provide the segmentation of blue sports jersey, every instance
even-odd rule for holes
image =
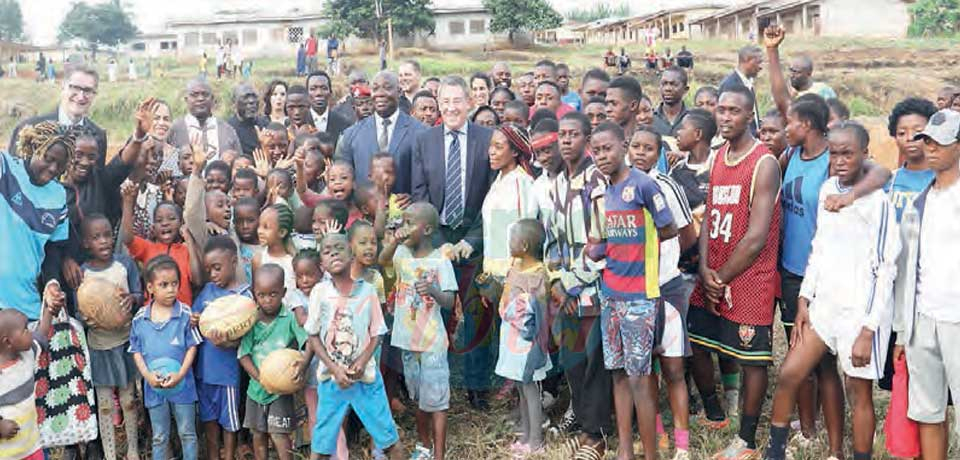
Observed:
[[[904,209],[912,204],[915,196],[928,187],[932,182],[935,176],[933,171],[929,169],[919,170],[910,170],[903,167],[896,170],[891,179],[884,187],[885,192],[887,192],[896,211],[897,222],[900,222]]]
[[[140,353],[148,368],[153,370],[154,364],[164,360],[171,360],[182,364],[188,349],[202,342],[202,338],[198,330],[190,326],[190,308],[176,300],[170,318],[161,323],[156,323],[151,320],[152,303],[139,311],[132,320],[129,353]],[[196,387],[192,368],[190,368],[178,387],[163,394],[143,381],[145,407],[152,408],[168,401],[177,404],[189,404],[197,401]],[[174,369],[165,369],[172,373]]]
[[[602,274],[601,288],[605,297],[623,300],[654,299],[659,297],[659,243],[657,230],[673,223],[673,217],[659,186],[645,173],[631,167],[628,177],[617,184],[608,185],[604,194],[605,218],[605,245],[606,265]]]
[[[578,93],[574,91],[566,91],[568,92],[561,97],[561,101],[573,107],[577,111],[581,111],[582,101]]]
[[[829,174],[829,152],[825,151],[814,159],[808,160],[802,159],[802,147],[792,148],[781,190],[782,219],[782,243],[780,263],[784,269],[798,276],[804,276],[814,236],[816,231],[818,203],[820,191]]]
[[[0,280],[4,281],[0,292],[0,309],[12,308],[22,312],[31,320],[39,319],[41,308],[41,295],[37,285],[37,279],[45,255],[44,246],[49,241],[62,241],[68,238],[68,212],[65,189],[59,182],[52,181],[41,187],[31,183],[23,160],[4,152],[0,156],[0,228],[4,230],[0,243]]]
[[[194,368],[197,380],[206,384],[235,387],[239,386],[240,370],[236,347],[230,348],[222,348],[214,345],[212,341],[205,340],[199,346]],[[209,303],[219,298],[230,295],[239,294],[250,298],[254,298],[248,285],[242,285],[234,289],[223,289],[210,281],[195,299],[192,309],[194,313],[202,313]]]

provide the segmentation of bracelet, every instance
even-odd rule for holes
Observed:
[[[144,137],[138,138],[131,136],[131,141],[135,143],[141,144],[145,142],[150,136],[149,133],[148,133],[143,136]]]

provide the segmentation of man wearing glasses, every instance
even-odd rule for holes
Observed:
[[[31,126],[44,121],[58,121],[61,125],[78,127],[92,134],[97,140],[99,155],[96,163],[97,167],[103,167],[104,163],[107,144],[106,131],[99,127],[88,118],[90,110],[96,97],[99,78],[98,73],[94,69],[81,65],[69,67],[65,77],[58,106],[53,112],[30,118],[20,123],[14,130],[9,143],[8,151],[12,154],[16,154],[16,143],[20,130],[25,126]]]

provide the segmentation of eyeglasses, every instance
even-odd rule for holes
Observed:
[[[95,88],[87,87],[80,86],[72,84],[68,84],[68,88],[72,93],[76,94],[80,94],[88,96],[93,96],[97,94],[97,90]]]

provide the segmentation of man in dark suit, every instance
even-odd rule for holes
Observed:
[[[374,77],[372,87],[374,106],[374,115],[365,118],[345,131],[336,147],[336,158],[352,163],[355,173],[355,183],[359,185],[370,185],[369,171],[371,160],[377,152],[390,152],[394,159],[396,171],[396,181],[393,192],[409,194],[411,190],[412,153],[417,135],[427,128],[405,112],[398,110],[398,105],[400,93],[398,79],[393,72],[381,71]]]
[[[313,125],[318,131],[329,133],[336,141],[345,129],[350,126],[351,122],[338,113],[330,110],[330,100],[332,96],[331,78],[325,71],[313,71],[306,77],[306,84],[310,102],[310,116]]]
[[[89,119],[89,113],[97,94],[99,79],[98,73],[94,69],[81,65],[69,67],[65,76],[58,107],[53,112],[33,117],[23,121],[16,126],[13,132],[9,143],[8,152],[16,155],[16,145],[20,130],[25,126],[32,126],[44,121],[55,121],[66,126],[76,126],[93,135],[97,142],[99,153],[96,163],[97,168],[102,168],[105,163],[105,155],[107,148],[107,141],[106,132]]]
[[[470,96],[466,82],[458,76],[449,76],[442,80],[438,96],[443,123],[418,134],[413,152],[412,183],[412,201],[427,201],[436,207],[441,217],[440,234],[452,257],[459,282],[459,297],[464,306],[465,343],[472,348],[466,352],[464,368],[469,401],[474,408],[481,410],[487,408],[486,395],[493,362],[490,350],[494,316],[491,310],[478,306],[479,302],[466,303],[467,293],[472,286],[477,267],[481,266],[483,236],[480,210],[494,176],[489,164],[488,150],[492,133],[490,129],[467,122]]]
[[[753,45],[749,45],[742,48],[738,51],[738,62],[737,66],[731,74],[724,78],[719,86],[719,93],[721,94],[729,88],[742,86],[751,90],[754,94],[754,99],[756,102],[756,91],[754,86],[755,80],[762,68],[763,60],[763,51],[758,47]],[[752,122],[752,128],[755,134],[759,124],[759,111],[755,102],[754,107],[754,119]]]
[[[259,115],[259,99],[253,86],[248,83],[240,83],[234,88],[233,95],[235,106],[235,113],[227,121],[235,130],[241,146],[242,152],[236,152],[250,155],[260,146],[258,130],[266,127],[270,123],[267,118]]]

